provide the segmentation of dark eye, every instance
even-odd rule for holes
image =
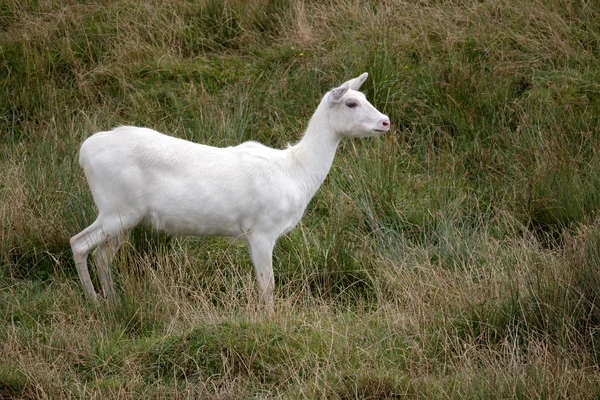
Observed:
[[[347,107],[351,108],[355,108],[359,105],[358,104],[357,102],[353,100],[350,100],[346,103]]]

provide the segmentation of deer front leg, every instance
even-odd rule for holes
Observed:
[[[260,301],[264,304],[269,312],[273,312],[273,298],[274,280],[272,264],[272,252],[276,241],[266,236],[254,234],[248,238],[248,242],[251,259],[253,263],[257,282]]]

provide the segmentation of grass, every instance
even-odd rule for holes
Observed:
[[[600,214],[600,9],[593,1],[574,4],[557,0],[410,2],[308,2],[287,0],[135,2],[131,0],[74,3],[8,0],[0,9],[0,398],[403,398],[597,398],[600,394]],[[329,177],[310,204],[300,225],[277,243],[275,251],[276,304],[274,316],[265,316],[257,305],[251,264],[244,244],[220,238],[174,238],[137,229],[112,266],[121,294],[116,304],[89,304],[83,297],[70,252],[69,238],[93,221],[96,211],[76,158],[79,144],[90,134],[122,124],[143,125],[190,140],[223,147],[252,139],[277,148],[297,140],[324,91],[367,70],[371,76],[362,89],[373,104],[392,119],[392,130],[381,138],[342,142]]]

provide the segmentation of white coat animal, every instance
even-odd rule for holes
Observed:
[[[143,222],[154,228],[178,235],[224,235],[245,240],[248,244],[261,299],[272,308],[274,284],[271,253],[278,238],[292,229],[300,220],[307,205],[328,174],[339,142],[344,137],[364,137],[381,135],[391,127],[389,119],[372,106],[358,89],[367,77],[365,73],[326,93],[312,117],[300,142],[283,150],[272,149],[255,142],[247,142],[234,147],[216,148],[164,135],[150,129],[135,127],[119,127],[111,131],[96,133],[82,143],[79,162],[84,171],[99,213],[96,221],[70,240],[79,277],[87,296],[95,301],[96,296],[87,265],[88,254],[94,249],[92,254],[104,293],[110,299],[116,297],[109,264],[132,228]]]

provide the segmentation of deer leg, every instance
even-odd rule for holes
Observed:
[[[89,273],[87,262],[88,255],[92,249],[96,247],[101,240],[100,238],[101,228],[98,218],[94,223],[70,239],[70,242],[74,258],[77,271],[83,288],[87,297],[94,301],[95,301],[97,297]]]
[[[116,294],[110,269],[110,265],[116,253],[126,239],[129,232],[125,231],[114,235],[107,234],[105,240],[100,243],[92,253],[92,257],[96,266],[105,296],[110,300],[116,300]]]
[[[251,235],[248,239],[250,254],[254,267],[258,287],[259,297],[261,301],[271,313],[273,309],[273,301],[274,279],[272,264],[272,252],[276,241],[265,236],[259,235]]]

